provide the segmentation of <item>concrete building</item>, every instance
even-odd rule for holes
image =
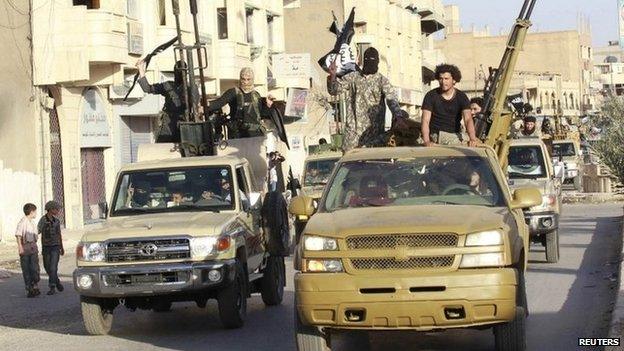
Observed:
[[[22,206],[28,202],[36,204],[41,214],[43,201],[41,183],[42,167],[41,146],[41,123],[39,103],[43,97],[32,85],[32,77],[31,48],[29,38],[31,31],[29,20],[27,0],[13,1],[14,7],[6,6],[6,10],[0,13],[0,48],[2,55],[0,62],[0,69],[3,73],[4,84],[0,84],[0,195],[0,242],[14,242],[14,234],[17,223],[23,215]]]
[[[5,236],[13,230],[24,202],[29,201],[39,205],[52,198],[64,204],[62,219],[66,228],[77,228],[99,219],[104,202],[110,197],[117,170],[122,164],[136,161],[138,144],[154,142],[158,118],[164,100],[159,96],[144,94],[137,85],[126,102],[122,101],[136,72],[135,63],[156,47],[174,37],[176,33],[171,0],[144,1],[134,0],[101,1],[95,0],[14,0],[15,9],[2,16],[2,41],[0,46],[5,54],[2,67],[10,76],[11,85],[1,85],[3,105],[0,109],[0,187],[6,195],[0,201],[0,234]],[[272,76],[272,56],[284,52],[283,0],[223,0],[218,1],[200,1],[199,27],[201,40],[206,43],[208,60],[205,72],[208,93],[212,99],[236,84],[240,69],[248,65],[255,69],[257,89],[264,95],[270,92],[280,101],[287,95],[284,82]],[[171,79],[175,56],[171,48],[152,59],[146,75],[151,83]],[[188,0],[180,0],[181,24],[184,42],[191,45],[194,41]]]
[[[310,74],[310,80],[299,88],[307,90],[306,112],[304,118],[297,118],[286,127],[291,137],[291,150],[289,157],[295,175],[301,173],[307,146],[317,144],[320,137],[329,138],[330,134],[335,133],[334,112],[334,100],[327,95],[326,90],[327,73],[323,71],[316,61],[328,52],[334,45],[336,38],[328,29],[332,21],[332,11],[336,16],[340,25],[344,24],[352,8],[355,7],[355,34],[351,42],[353,50],[359,61],[367,47],[375,47],[380,53],[380,72],[387,76],[396,89],[399,101],[403,108],[411,114],[415,114],[422,101],[424,90],[428,88],[435,66],[444,60],[440,50],[434,48],[431,34],[444,28],[444,9],[440,0],[391,1],[387,0],[291,0],[284,3],[286,53],[291,54],[309,54],[305,65]]]
[[[609,46],[596,48],[594,52],[595,82],[594,86],[597,99],[601,99],[610,94],[614,94],[619,96],[624,95],[624,52],[620,47],[618,42],[611,42]]]
[[[591,41],[591,35],[587,26],[581,25],[579,30],[548,32],[530,32],[527,37],[516,67],[517,72],[530,72],[530,75],[518,74],[512,83],[511,90],[527,89],[537,94],[533,100],[537,105],[533,106],[547,112],[552,106],[552,95],[564,97],[569,106],[575,106],[568,111],[571,116],[577,116],[593,109],[594,104],[591,89],[593,78],[593,69]],[[451,18],[451,23],[444,39],[436,42],[436,48],[441,49],[449,62],[458,65],[462,72],[462,81],[459,87],[471,95],[481,95],[489,67],[497,67],[508,39],[507,35],[490,35],[489,30],[463,32],[457,24],[458,18]],[[536,75],[560,77],[562,84],[549,83],[551,87],[545,88],[546,81],[542,78],[536,79]],[[455,9],[447,7],[447,13],[452,13],[457,17],[458,13]],[[554,92],[558,85],[566,88],[560,91]],[[539,92],[535,92],[538,88],[537,81],[540,81]],[[565,100],[561,102],[565,107]]]

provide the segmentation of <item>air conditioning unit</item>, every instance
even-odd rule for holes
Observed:
[[[116,100],[123,99],[129,90],[129,86],[123,85],[109,85],[109,99]],[[142,99],[145,94],[141,88],[137,83],[136,85],[128,97],[128,99]]]

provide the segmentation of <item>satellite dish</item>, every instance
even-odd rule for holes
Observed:
[[[617,57],[613,56],[607,56],[604,61],[606,63],[617,63],[619,61]]]

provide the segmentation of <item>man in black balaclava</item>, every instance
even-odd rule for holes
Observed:
[[[397,99],[395,90],[387,78],[378,72],[379,58],[378,50],[370,46],[363,54],[363,68],[358,72],[352,72],[339,79],[336,76],[336,68],[334,64],[330,68],[330,75],[328,79],[328,92],[332,95],[346,94],[347,113],[343,121],[344,138],[342,147],[345,152],[357,147],[371,147],[384,146],[385,118],[385,110],[384,99],[392,113],[395,123],[402,124],[403,119],[400,107]]]
[[[158,94],[165,97],[165,101],[160,118],[160,128],[156,138],[156,143],[162,143],[171,142],[180,143],[180,137],[178,122],[183,121],[186,105],[184,99],[183,78],[187,68],[187,64],[183,61],[177,61],[174,67],[174,81],[166,81],[162,83],[149,84],[145,75],[145,61],[139,60],[136,65],[139,71],[139,77],[138,82],[145,93]],[[199,94],[194,84],[191,90],[195,101],[199,104]]]

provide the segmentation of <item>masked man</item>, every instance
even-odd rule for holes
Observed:
[[[219,98],[211,102],[208,108],[208,115],[218,111],[227,104],[230,109],[229,138],[241,138],[261,136],[265,134],[262,127],[261,119],[270,119],[269,108],[272,106],[274,98],[270,95],[263,100],[260,95],[254,88],[254,73],[251,68],[247,67],[240,70],[240,77],[239,86],[228,90]]]
[[[151,94],[156,94],[164,96],[165,100],[160,121],[161,125],[157,136],[156,143],[162,143],[173,142],[180,143],[180,135],[178,122],[183,121],[186,108],[186,104],[184,95],[183,78],[184,72],[187,67],[185,62],[181,61],[176,62],[174,69],[174,81],[167,81],[160,83],[150,84],[145,76],[146,69],[144,60],[139,60],[136,65],[139,71],[139,77],[138,82],[144,92]],[[193,86],[192,93],[194,97],[193,101],[199,102],[199,94],[195,86]]]
[[[394,89],[387,78],[378,72],[379,56],[378,51],[371,47],[364,52],[363,70],[349,73],[339,79],[336,76],[336,68],[334,64],[330,68],[330,75],[328,79],[328,92],[332,95],[346,94],[347,111],[344,120],[344,139],[342,148],[345,152],[357,147],[369,147],[384,146],[385,112],[384,99],[389,107],[394,119],[402,123],[401,111]]]

